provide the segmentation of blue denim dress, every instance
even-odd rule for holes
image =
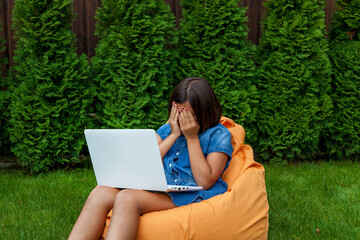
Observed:
[[[165,156],[163,160],[163,164],[168,185],[184,185],[195,186],[197,185],[192,174],[186,138],[182,135],[181,135]],[[227,168],[231,159],[233,148],[231,144],[231,135],[227,128],[219,123],[215,126],[199,134],[200,143],[205,159],[211,152],[223,152],[229,156],[224,170],[224,172]],[[198,202],[226,192],[228,187],[226,183],[220,177],[210,189],[191,192],[172,192],[168,193],[173,202],[176,206],[181,206],[196,202]],[[157,133],[163,141],[171,132],[171,128],[169,122],[160,127]]]

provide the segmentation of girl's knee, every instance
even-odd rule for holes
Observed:
[[[97,197],[100,196],[100,197],[107,194],[107,192],[111,191],[113,190],[109,188],[111,187],[99,186],[99,185],[95,187],[91,192],[89,196],[93,197]]]
[[[115,200],[115,204],[119,204],[117,205],[123,204],[132,203],[136,201],[136,196],[135,198],[134,190],[128,189],[124,189],[126,190],[123,190],[118,193],[117,194]]]
[[[134,210],[138,211],[140,210],[138,195],[136,192],[138,190],[126,189],[117,193],[114,203],[114,208],[118,208],[123,207],[136,209]]]
[[[88,200],[88,201],[97,202],[104,202],[102,203],[109,202],[113,202],[115,198],[115,197],[119,190],[111,187],[100,186],[96,186],[91,192],[89,195]]]

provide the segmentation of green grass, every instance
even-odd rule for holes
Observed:
[[[321,162],[319,163],[304,163],[286,166],[265,164],[267,189],[270,208],[270,216],[269,239],[360,239],[360,163],[344,162]],[[92,169],[79,169],[68,171],[56,171],[45,175],[33,176],[26,175],[20,171],[12,171],[0,170],[0,239],[66,239],[85,201],[88,194],[96,184],[95,178]]]
[[[270,207],[269,232],[269,239],[350,239],[360,239],[360,163],[344,162],[322,162],[318,163],[302,163],[297,165],[279,166],[273,166],[265,165],[268,199]]]
[[[96,182],[92,169],[81,169],[70,171],[58,171],[50,173],[46,175],[35,176],[31,176],[18,172],[11,173],[4,171],[0,171],[0,239],[66,239],[91,189],[96,186]]]

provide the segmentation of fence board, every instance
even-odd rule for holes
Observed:
[[[257,1],[251,0],[245,0],[244,2],[243,0],[244,6],[248,8],[247,11],[248,25],[249,31],[248,38],[252,43],[257,44],[259,43],[259,39],[261,36],[261,19],[264,12],[265,8],[263,5],[264,0],[255,0]]]
[[[94,17],[97,9],[100,5],[101,3],[100,1],[86,0],[86,22],[85,26],[86,36],[86,43],[87,47],[85,52],[84,53],[89,56],[94,56],[95,54],[95,48],[98,41],[97,37],[95,35],[95,30],[96,22],[97,22]]]
[[[9,69],[9,67],[12,62],[13,58],[13,54],[15,47],[15,41],[13,40],[14,36],[14,32],[11,27],[12,23],[12,10],[15,2],[7,0],[3,0],[1,5],[1,9],[0,12],[4,15],[1,17],[2,23],[2,31],[1,35],[6,42],[5,43],[6,50],[5,51],[5,55],[7,58],[9,63],[6,65],[6,69]],[[5,71],[4,69],[3,74]]]
[[[6,8],[2,7],[0,10],[0,25],[2,30],[4,27],[5,17],[6,15],[4,9]],[[6,66],[2,66],[0,67],[1,75],[4,76],[5,76],[6,70]],[[6,38],[6,36],[5,31],[0,31],[0,36],[1,40],[5,40]],[[1,51],[0,54],[0,58],[2,59],[6,57],[6,51]],[[3,6],[4,4],[4,0],[0,0],[0,6]],[[5,44],[1,46],[2,48]],[[0,87],[2,87],[1,84]]]
[[[174,15],[176,19],[176,26],[179,27],[180,25],[180,20],[182,17],[182,9],[180,4],[180,0],[164,0],[164,2],[168,4],[170,7],[171,11]]]
[[[73,9],[75,17],[74,21],[72,23],[72,30],[76,35],[77,39],[76,46],[78,52],[83,53],[87,51],[85,51],[86,47],[86,34],[85,36],[86,31],[85,30],[86,16],[84,0],[75,0],[77,1],[73,1]]]
[[[78,54],[84,53],[90,58],[95,55],[95,48],[98,41],[94,34],[96,21],[94,17],[97,9],[101,4],[101,0],[73,0],[73,10],[76,17],[73,22],[71,30],[75,33],[77,39],[76,46]],[[14,32],[11,27],[12,24],[11,15],[15,0],[0,0],[0,20],[2,23],[2,32],[1,30],[0,35],[6,42],[6,47],[5,56],[9,59],[9,64],[7,64],[6,69],[9,69],[13,60],[13,54],[15,47]],[[261,33],[261,21],[265,8],[263,5],[264,0],[239,0],[239,5],[248,7],[247,13],[249,33],[248,38],[253,43],[258,44]],[[171,12],[175,15],[177,28],[179,26],[180,20],[182,17],[182,9],[180,4],[180,0],[163,0],[170,6]],[[336,9],[335,4],[335,0],[327,0],[325,9],[324,9],[326,17],[325,22],[328,31],[333,14]]]
[[[326,18],[325,16],[325,21],[327,32],[329,32],[331,23],[333,18],[333,15],[337,8],[335,2],[335,0],[327,0],[325,10]]]

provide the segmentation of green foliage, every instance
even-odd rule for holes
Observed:
[[[332,22],[330,34],[330,40],[334,41],[335,40],[339,40],[339,41],[348,39],[356,41],[360,41],[360,0],[338,0],[336,1],[338,9],[335,13],[334,19]]]
[[[4,70],[4,65],[8,64],[8,60],[5,56],[5,49],[6,51],[5,43],[6,43],[4,39],[0,38],[0,49],[1,57],[0,59],[1,69]],[[2,86],[6,83],[4,83],[4,78],[2,77],[0,81],[1,86]],[[0,31],[3,31],[2,24],[0,21]]]
[[[9,135],[7,129],[9,125],[8,121],[9,117],[9,111],[10,93],[6,88],[2,89],[2,86],[0,86],[0,137],[0,149],[1,155],[9,154],[9,150],[10,144]]]
[[[7,129],[9,124],[8,121],[9,115],[9,111],[10,93],[9,91],[5,89],[1,89],[1,85],[0,87],[0,137],[0,149],[1,155],[8,154],[9,152],[10,143],[9,136]]]
[[[178,42],[175,29],[174,17],[170,12],[169,6],[162,1],[146,0],[141,1],[125,0],[104,0],[96,15],[98,21],[96,33],[100,40],[96,50],[96,55],[92,60],[92,66],[91,75],[98,85],[97,116],[100,121],[100,126],[108,128],[157,128],[167,120],[167,103],[169,94],[173,87],[174,61],[176,54],[172,46]]]
[[[244,126],[247,130],[247,138],[251,141],[255,132],[252,123],[255,119],[258,98],[256,89],[253,83],[255,76],[255,67],[252,59],[252,55],[254,48],[247,39],[246,12],[246,8],[237,6],[239,1],[233,0],[219,0],[215,1],[205,0],[182,0],[183,14],[183,19],[181,23],[179,46],[178,50],[180,55],[179,79],[191,76],[198,76],[203,77],[209,81],[218,97],[223,109],[223,115],[231,118]]]
[[[8,90],[8,85],[6,81],[7,79],[4,72],[3,74],[2,72],[2,76],[0,76],[0,152],[3,154],[8,154],[9,152],[10,143],[8,131],[6,130],[8,126],[9,110],[10,93]],[[8,62],[7,58],[6,57],[2,57],[0,60],[0,68],[3,72],[5,70],[5,66]],[[2,39],[0,39],[0,50],[1,56],[5,56],[4,55],[5,49],[5,41]],[[0,26],[0,32],[2,29],[1,24]]]
[[[256,60],[259,65],[260,76],[257,82],[257,86],[261,97],[257,121],[259,132],[258,144],[253,146],[264,159],[285,159],[289,161],[300,159],[311,159],[319,150],[319,139],[324,135],[324,130],[330,127],[329,118],[333,104],[328,94],[330,87],[330,76],[331,66],[327,56],[328,48],[324,34],[325,26],[323,6],[325,1],[319,0],[270,0],[266,2],[267,15],[263,23],[264,32],[256,56]]]
[[[346,1],[339,0],[338,5],[339,9],[336,13],[331,29],[330,36],[330,44],[331,50],[329,56],[333,67],[332,88],[331,95],[334,102],[334,110],[333,115],[334,125],[329,131],[326,141],[326,152],[333,157],[339,158],[348,157],[360,157],[360,99],[360,40],[359,36],[360,26],[360,0]]]
[[[57,165],[77,161],[79,153],[84,145],[83,131],[89,124],[88,112],[92,97],[92,89],[88,83],[88,63],[85,56],[78,57],[74,48],[74,36],[70,29],[72,17],[72,0],[16,0],[13,12],[14,16],[13,20],[17,39],[17,46],[14,59],[14,76],[12,88],[11,117],[10,121],[12,126],[10,130],[13,152],[31,172],[45,171]]]

